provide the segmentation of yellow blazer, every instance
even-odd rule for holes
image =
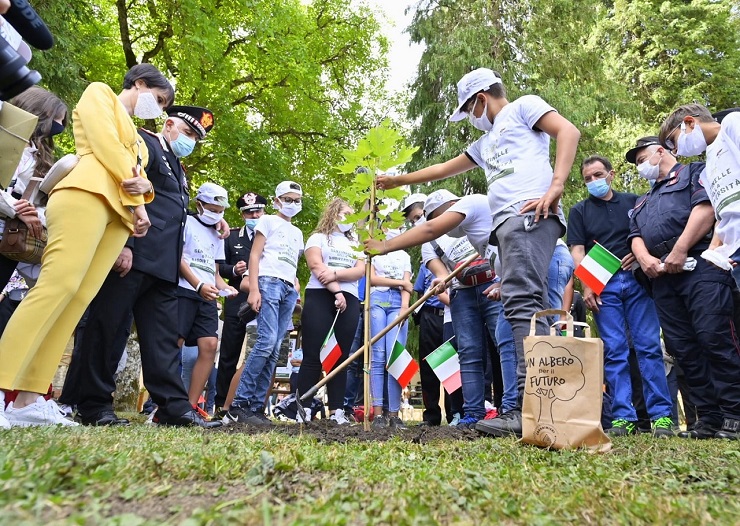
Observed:
[[[123,104],[110,87],[103,83],[96,82],[89,85],[83,93],[73,113],[73,129],[77,154],[81,158],[76,167],[61,181],[56,185],[52,193],[64,188],[74,188],[101,195],[121,217],[123,222],[133,231],[133,215],[129,207],[149,203],[154,197],[154,193],[142,195],[133,196],[124,191],[121,185],[122,180],[133,177],[132,169],[137,163],[137,156],[141,155],[141,165],[146,166],[148,159],[148,149],[138,134],[136,127]],[[147,177],[142,167],[141,176]]]

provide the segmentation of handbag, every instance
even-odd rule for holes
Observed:
[[[493,281],[496,275],[489,259],[479,257],[472,262],[455,277],[462,286],[470,287]],[[450,260],[436,241],[432,240],[430,243],[436,254],[450,271],[456,269],[462,262],[456,264]]]
[[[52,189],[76,167],[80,159],[79,155],[73,154],[67,154],[62,157],[52,165],[44,177],[39,187],[39,190],[47,195],[51,193]]]
[[[21,262],[36,264],[40,263],[43,253],[48,241],[47,230],[45,226],[42,226],[42,232],[41,236],[37,238],[25,223],[16,217],[11,219],[6,220],[2,238],[0,241],[0,254],[9,259]],[[28,200],[33,193],[39,181],[32,179],[27,186],[23,194],[22,199]]]
[[[29,139],[37,125],[38,117],[7,102],[2,102],[0,108],[0,184],[1,188],[7,188],[19,164],[23,151],[28,144]]]

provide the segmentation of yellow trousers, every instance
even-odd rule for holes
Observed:
[[[0,340],[0,388],[43,393],[47,391],[67,343],[85,310],[98,291],[119,255],[130,233],[119,215],[107,205],[102,196],[74,188],[65,188],[54,192],[50,198],[46,212],[48,227],[48,242],[42,261],[41,271],[37,283],[23,300],[11,318]]]

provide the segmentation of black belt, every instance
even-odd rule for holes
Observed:
[[[294,288],[295,286],[295,284],[289,281],[279,277],[273,276],[269,276],[269,278],[275,279],[280,281],[287,285],[288,286]]]
[[[432,312],[438,316],[443,316],[444,314],[444,308],[439,308],[426,305],[422,307],[422,310],[427,310],[431,312]]]

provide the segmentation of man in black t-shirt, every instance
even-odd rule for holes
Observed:
[[[653,301],[635,279],[630,269],[635,260],[627,241],[630,227],[630,213],[638,196],[634,194],[617,192],[610,187],[615,175],[611,163],[605,157],[593,156],[582,161],[581,172],[590,194],[589,198],[576,204],[569,213],[567,242],[577,266],[597,242],[621,260],[621,267],[609,280],[599,295],[583,283],[583,300],[593,314],[605,347],[604,376],[612,400],[613,426],[607,432],[615,436],[637,433],[637,415],[632,403],[632,384],[630,376],[629,357],[630,353],[626,328],[631,331],[635,350],[642,374],[643,386],[648,413],[652,421],[653,433],[656,437],[673,436],[671,419],[672,405],[665,376],[660,343],[660,328],[657,313]]]

